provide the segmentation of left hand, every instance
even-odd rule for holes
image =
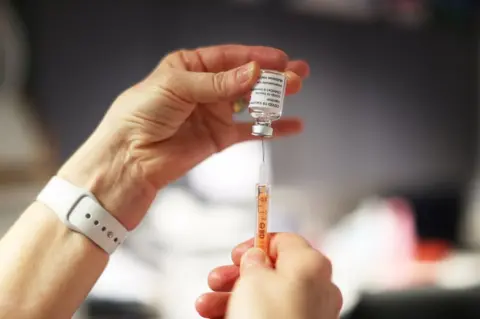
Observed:
[[[87,141],[60,170],[58,175],[81,187],[87,188],[97,197],[104,207],[129,229],[133,229],[141,221],[159,189],[180,177],[203,160],[233,144],[252,139],[250,123],[236,123],[233,119],[233,102],[249,92],[260,74],[260,69],[272,69],[287,73],[287,95],[299,92],[304,77],[309,73],[309,66],[303,61],[291,61],[283,51],[274,48],[233,45],[224,45],[191,50],[181,50],[170,54],[162,60],[157,68],[141,82],[124,92],[117,98],[96,130]],[[274,123],[276,136],[284,136],[300,132],[302,128],[299,119],[284,119]]]
[[[279,318],[319,318],[326,319],[337,318],[342,307],[342,295],[337,286],[331,281],[332,271],[332,265],[328,258],[310,246],[308,242],[300,236],[292,233],[269,234],[270,241],[269,257],[256,248],[252,249],[254,243],[253,238],[235,247],[232,251],[232,265],[218,267],[212,270],[208,277],[208,283],[213,292],[207,293],[198,298],[196,304],[197,311],[203,318]]]
[[[216,267],[208,274],[208,286],[213,292],[206,293],[200,296],[196,301],[195,306],[198,313],[205,318],[223,318],[227,311],[227,305],[234,287],[240,276],[240,267],[242,256],[250,249],[254,246],[254,238],[252,238],[234,247],[231,253],[231,259],[233,264]]]

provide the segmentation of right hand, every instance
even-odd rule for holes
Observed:
[[[319,252],[312,248],[302,237],[288,233],[281,233],[272,236],[270,244],[270,256],[268,257],[260,250],[254,248],[252,239],[238,246],[232,252],[233,265],[216,268],[209,274],[209,286],[214,292],[203,295],[197,301],[196,307],[201,316],[208,318],[249,319],[337,319],[343,302],[340,291],[331,281],[332,267],[330,261]]]

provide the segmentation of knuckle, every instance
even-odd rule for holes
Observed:
[[[324,256],[323,255],[324,259],[324,267],[322,271],[322,274],[324,274],[326,278],[330,279],[332,277],[333,271],[333,266],[331,261],[328,257]]]
[[[163,71],[165,72],[159,72],[155,74],[147,80],[147,81],[149,85],[148,86],[153,90],[161,93],[165,91],[165,90],[169,91],[177,88],[178,78],[175,73],[176,72],[167,71]]]
[[[178,55],[178,50],[174,51],[171,51],[164,55],[158,64],[154,71],[155,72],[159,70],[161,70],[165,68],[173,68],[178,66],[181,61]]]
[[[334,284],[332,284],[331,294],[331,298],[336,306],[336,310],[337,309],[339,313],[343,306],[343,296],[340,289]]]
[[[186,49],[178,49],[167,54],[164,60],[171,60],[178,63],[184,62],[186,56],[187,58],[188,54],[188,50]]]
[[[290,232],[285,232],[277,234],[278,237],[282,237],[282,239],[289,240],[294,240],[303,239],[302,237],[294,233]]]
[[[178,58],[177,55],[178,50],[176,50],[174,51],[168,52],[168,53],[164,55],[160,62],[160,64],[165,61],[167,61]]]
[[[221,97],[225,97],[228,95],[227,88],[227,76],[225,72],[218,72],[220,73],[215,73],[212,78],[212,87],[215,93],[216,94]]]
[[[187,56],[189,51],[190,50],[188,50],[184,48],[180,49],[179,49],[173,52],[173,54],[179,55],[178,56],[183,58]]]
[[[317,278],[327,275],[331,268],[330,262],[319,252],[313,249],[310,249],[304,253],[302,259],[301,257],[303,268],[302,272],[307,279]]]
[[[166,88],[174,86],[175,79],[173,75],[169,72],[162,72],[158,77],[155,82],[156,82],[158,87],[162,88]]]
[[[168,66],[185,70],[197,72],[205,72],[207,68],[206,67],[202,59],[201,54],[199,54],[198,50],[184,49],[180,49],[170,53],[163,59],[161,64],[165,64]]]
[[[188,68],[189,65],[190,67],[190,60],[191,52],[190,50],[182,49],[181,50],[177,50],[175,53],[178,58],[184,66]]]
[[[297,245],[300,247],[311,247],[307,240],[301,236],[294,233],[289,232],[285,232],[283,233],[279,233],[275,235],[274,240],[277,242],[281,242],[288,243],[290,247],[292,244]]]
[[[156,77],[150,81],[152,89],[158,96],[163,101],[167,104],[172,104],[178,105],[184,107],[188,107],[192,105],[192,100],[187,89],[186,91],[185,85],[182,85],[183,79],[181,73],[173,71],[167,72],[162,72]]]

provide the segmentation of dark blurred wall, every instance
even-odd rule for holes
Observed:
[[[306,131],[303,136],[273,143],[275,177],[278,183],[304,186],[309,185],[319,190],[330,188],[352,198],[377,189],[408,186],[426,187],[436,184],[464,184],[473,173],[477,119],[476,113],[477,51],[475,34],[445,30],[404,31],[382,26],[339,23],[292,14],[245,8],[232,8],[222,5],[208,5],[209,1],[196,1],[203,4],[174,5],[167,1],[72,1],[64,2],[23,0],[17,2],[25,19],[31,40],[32,68],[31,91],[36,101],[36,106],[46,122],[58,134],[63,158],[67,157],[89,134],[117,94],[147,74],[166,53],[177,48],[192,47],[229,42],[278,46],[294,57],[308,59],[312,67],[312,76],[305,84],[303,92],[296,97],[287,99],[286,115],[298,115],[306,120]]]

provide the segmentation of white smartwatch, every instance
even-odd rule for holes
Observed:
[[[55,176],[47,184],[37,197],[37,201],[41,202],[55,212],[62,222],[69,228],[84,235],[109,254],[113,253],[126,237],[128,232],[125,227],[108,212],[104,209],[92,193],[76,186],[60,178]]]

